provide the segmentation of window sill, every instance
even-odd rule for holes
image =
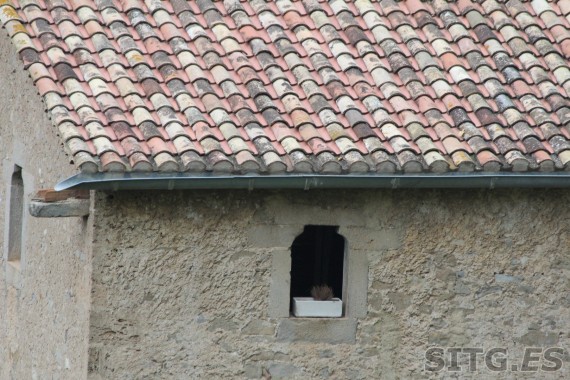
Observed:
[[[294,317],[289,318],[284,318],[279,321],[277,335],[277,340],[283,342],[307,342],[318,343],[341,344],[354,344],[356,339],[357,320],[355,318],[341,317],[334,318]]]
[[[20,260],[11,260],[5,262],[5,276],[7,285],[8,285],[17,289],[21,289],[22,285],[22,281],[21,264]]]

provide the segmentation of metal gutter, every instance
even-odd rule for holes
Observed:
[[[488,188],[570,188],[570,173],[562,172],[543,173],[539,172],[525,173],[496,173],[476,172],[474,173],[442,173],[398,174],[356,174],[334,175],[312,174],[281,174],[277,175],[245,174],[241,175],[205,173],[201,174],[185,173],[111,173],[77,174],[57,184],[55,190],[77,189],[106,190],[116,191],[123,190],[167,190],[190,189],[294,189],[369,188]]]

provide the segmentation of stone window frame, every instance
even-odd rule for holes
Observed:
[[[25,157],[25,148],[23,144],[15,142],[13,146],[13,157],[4,160],[3,165],[2,180],[5,185],[5,197],[8,201],[5,203],[4,224],[4,233],[2,258],[6,277],[6,283],[18,289],[22,288],[23,275],[21,273],[25,271],[26,263],[26,240],[27,232],[29,199],[27,194],[34,188],[35,178],[27,169]],[[12,180],[15,166],[20,166],[23,183],[23,190],[24,192],[22,202],[23,207],[21,224],[20,224],[22,240],[21,245],[21,253],[19,263],[15,264],[14,262],[8,260],[8,254],[9,246],[8,242],[10,219],[10,203]]]
[[[268,317],[278,319],[277,341],[303,341],[329,343],[354,343],[356,339],[356,331],[358,319],[366,317],[367,309],[368,275],[369,265],[366,251],[351,249],[355,240],[361,238],[354,229],[343,225],[342,220],[313,220],[309,223],[289,225],[265,226],[262,230],[267,228],[271,230],[270,235],[277,237],[279,248],[274,248],[271,253],[271,276],[269,294]],[[290,281],[291,259],[291,246],[296,237],[303,233],[306,224],[339,226],[338,233],[345,238],[345,266],[343,284],[345,291],[345,299],[343,299],[343,316],[339,318],[307,318],[293,317],[290,313]]]

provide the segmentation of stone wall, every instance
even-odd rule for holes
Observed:
[[[522,362],[524,346],[570,348],[570,235],[569,192],[560,190],[430,191],[329,191],[243,192],[239,191],[125,192],[98,194],[96,208],[89,368],[92,379],[187,378],[247,378],[422,379],[430,376],[424,370],[426,348],[437,347],[508,348],[510,365]],[[305,224],[337,225],[348,242],[349,263],[353,260],[358,276],[350,278],[352,308],[343,319],[325,321],[296,319],[283,316],[283,294],[287,295],[288,249]],[[431,378],[570,378],[569,355],[565,353],[562,370],[552,373],[528,373],[488,372],[480,356],[478,373],[469,373],[462,357],[463,371],[431,374]]]
[[[0,245],[2,251],[0,255],[0,379],[79,379],[87,377],[87,343],[90,293],[90,254],[89,221],[81,218],[57,219],[38,219],[31,217],[25,208],[21,224],[23,240],[22,258],[19,264],[7,262],[8,203],[10,198],[10,182],[14,165],[22,167],[24,186],[24,208],[28,204],[30,196],[38,189],[53,187],[58,181],[72,174],[75,170],[63,152],[55,131],[42,108],[43,104],[31,80],[23,69],[16,52],[5,32],[0,33]]]

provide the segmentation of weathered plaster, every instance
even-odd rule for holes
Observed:
[[[90,280],[89,221],[81,218],[59,219],[39,219],[31,217],[26,210],[31,196],[36,189],[53,187],[57,181],[73,173],[74,169],[63,152],[55,131],[42,108],[41,100],[18,59],[14,48],[5,33],[0,34],[0,149],[0,247],[2,251],[0,255],[0,379],[80,379],[86,377],[87,365],[87,343],[90,293]],[[23,218],[23,240],[22,259],[18,268],[6,263],[7,204],[9,199],[10,177],[15,163],[22,167],[25,193],[25,206]]]
[[[328,378],[345,379],[384,378],[422,379],[430,376],[423,372],[425,350],[431,346],[507,347],[510,360],[521,361],[524,346],[570,346],[570,215],[567,210],[570,195],[564,190],[438,191],[330,191],[245,192],[237,191],[139,192],[97,194],[96,208],[90,350],[90,370],[93,378],[261,378],[264,374],[287,379]],[[365,257],[366,277],[366,315],[325,323],[310,335],[298,337],[305,320],[282,319],[270,300],[289,291],[272,287],[273,276],[284,272],[275,266],[288,265],[286,250],[303,224],[340,224],[340,232],[347,239],[349,251]],[[438,373],[431,378],[570,378],[570,356],[566,355],[563,370],[555,373]],[[322,343],[323,333],[334,323],[339,330],[330,333],[330,343]],[[354,342],[345,334],[355,329]]]

